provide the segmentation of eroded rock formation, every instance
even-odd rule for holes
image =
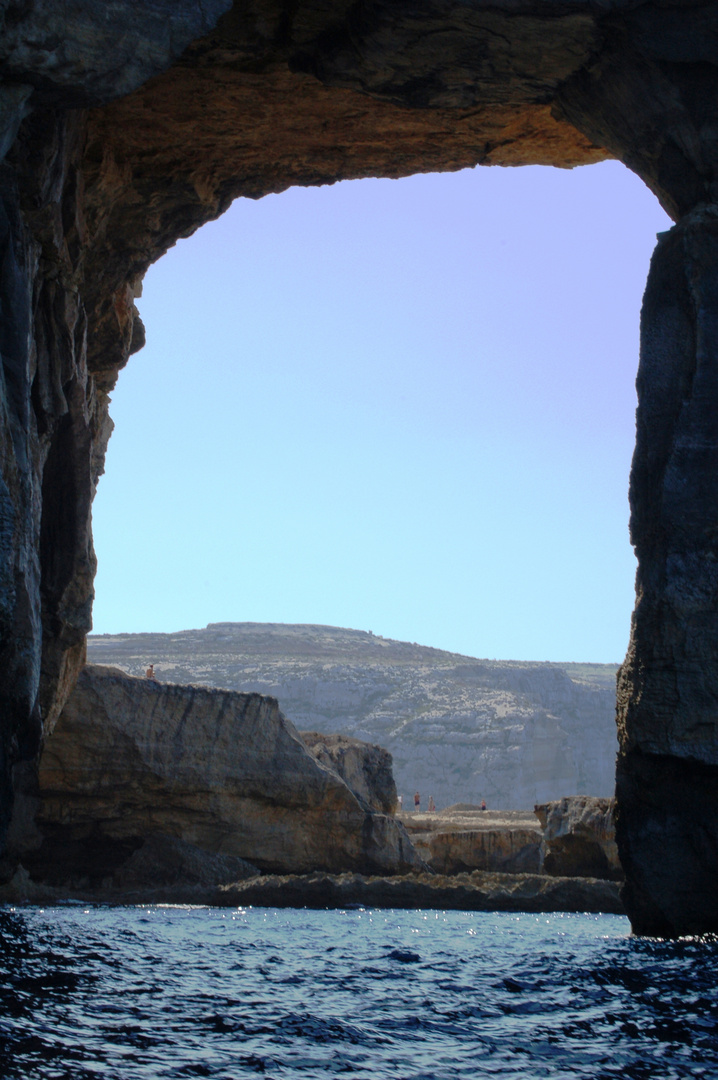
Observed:
[[[718,200],[718,143],[713,132],[718,82],[718,3],[702,0],[480,0],[467,5],[428,0],[398,7],[376,1],[347,4],[162,0],[148,8],[120,0],[95,5],[82,0],[3,0],[0,50],[0,217],[1,399],[0,546],[0,833],[10,817],[13,764],[36,760],[41,738],[51,732],[82,665],[91,609],[94,566],[89,511],[110,430],[107,395],[119,369],[144,338],[134,304],[143,272],[173,242],[222,212],[233,198],[340,179],[474,165],[540,162],[569,166],[615,155],[642,176],[680,225],[659,247],[644,310],[638,447],[632,484],[633,535],[639,557],[638,599],[619,699],[620,736],[618,836],[628,880],[626,899],[636,928],[671,933],[717,929],[718,816],[714,796],[718,616],[715,586],[715,456],[714,208]],[[651,853],[657,845],[667,872],[656,872]],[[684,843],[698,820],[702,839]]]
[[[410,813],[401,815],[401,820],[408,832],[417,852],[433,871],[442,875],[451,875],[474,871],[514,874],[537,874],[541,872],[542,834],[533,815],[517,811],[489,812],[460,804],[437,813]]]
[[[339,734],[330,735],[313,732],[300,732],[301,736],[309,751],[316,760],[335,772],[347,785],[364,806],[375,813],[394,814],[397,806],[396,786],[393,778],[391,753],[381,747]]]
[[[302,872],[312,870],[404,873],[421,865],[401,825],[391,817],[370,812],[335,772],[316,761],[272,698],[128,677],[114,668],[85,667],[43,752],[34,807],[34,835],[26,827],[20,859],[35,881],[68,888],[133,888],[143,882],[149,860],[153,885],[170,885],[172,877],[184,884],[239,880],[248,874],[242,859],[263,871]]]
[[[461,802],[480,804],[483,797],[491,808],[533,811],[533,805],[572,793],[612,797],[615,787],[615,762],[618,749],[615,720],[616,666],[486,661],[349,629],[317,625],[253,623],[220,623],[172,634],[89,635],[87,642],[89,662],[121,667],[131,674],[143,674],[150,656],[165,681],[198,683],[272,695],[297,727],[347,735],[388,748],[397,789],[407,800],[418,787],[425,807],[431,793],[439,809]]]
[[[356,874],[331,875],[321,874],[284,876],[268,875],[220,887],[212,893],[211,902],[220,906],[258,906],[334,908],[355,904],[381,908],[535,912],[588,912],[625,914],[616,883],[598,879],[549,877],[535,874],[515,874],[474,871],[450,876],[420,874],[393,878],[369,877]]]
[[[562,799],[535,806],[535,812],[543,829],[542,852],[542,871],[552,876],[589,877],[621,881],[624,876],[618,853],[615,835],[615,800],[585,797],[567,797]]]

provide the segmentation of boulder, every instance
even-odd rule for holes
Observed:
[[[397,794],[392,769],[392,755],[382,747],[340,734],[327,735],[315,732],[300,732],[301,736],[310,752],[315,759],[338,774],[366,808],[379,813],[394,814],[397,806]]]
[[[369,812],[337,774],[314,759],[273,698],[193,686],[164,685],[154,680],[130,677],[114,668],[86,667],[42,753],[34,837],[28,829],[22,861],[36,879],[52,884],[73,883],[105,888],[146,883],[154,863],[157,882],[236,880],[247,875],[243,859],[264,871],[299,872],[314,870],[398,873],[417,867],[420,863],[404,830],[392,817]]]
[[[622,880],[624,875],[619,859],[615,836],[615,799],[573,796],[535,806],[535,811],[543,829],[543,873],[554,876],[590,877],[611,880]]]

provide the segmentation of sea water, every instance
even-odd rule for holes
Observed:
[[[355,1078],[359,1080],[455,1080],[459,1078],[643,1078],[718,1077],[718,944],[712,940],[663,941],[632,938],[624,917],[569,914],[505,914],[433,911],[229,909],[161,906],[113,907],[82,906],[0,909],[1,959],[0,1058],[2,1079],[83,1080],[159,1080],[190,1077]]]

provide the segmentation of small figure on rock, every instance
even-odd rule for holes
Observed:
[[[403,795],[398,795],[398,813],[402,813],[403,811]]]
[[[414,796],[414,800],[415,812],[420,812],[420,795],[418,791],[416,791]]]
[[[154,670],[154,664],[150,663],[146,671],[146,679],[154,679],[156,678]]]
[[[482,812],[487,810],[487,806],[486,801],[482,798],[481,804],[481,808]]]
[[[432,795],[430,795],[428,801],[428,812],[432,813],[436,811],[436,806]]]

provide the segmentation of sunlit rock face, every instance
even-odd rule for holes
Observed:
[[[370,812],[336,772],[317,762],[272,698],[128,677],[115,669],[91,666],[84,669],[51,736],[46,741],[40,765],[34,840],[21,859],[36,878],[59,886],[87,880],[97,885],[123,871],[124,864],[148,838],[167,837],[212,854],[244,859],[263,870],[298,872],[316,870],[403,873],[420,864],[402,827],[393,818]]]
[[[466,804],[457,804],[437,813],[404,813],[401,818],[418,853],[436,874],[449,875],[475,871],[520,874],[540,874],[542,835],[533,813],[517,811],[491,812]]]
[[[364,806],[375,812],[394,815],[397,807],[397,794],[392,769],[392,756],[388,751],[379,746],[338,734],[328,735],[315,732],[301,732],[301,736],[308,750],[317,761],[338,774]]]
[[[299,3],[162,0],[148,8],[121,0],[105,4],[12,0],[2,5],[0,50],[0,292],[2,356],[0,470],[0,834],[10,817],[13,763],[35,761],[42,736],[50,733],[83,663],[84,636],[90,625],[94,565],[89,512],[110,429],[107,395],[121,366],[144,339],[134,304],[142,274],[173,242],[222,212],[237,195],[256,197],[291,186],[486,164],[583,164],[613,154],[641,175],[676,219],[718,202],[715,137],[718,7],[716,3],[624,0],[478,0],[468,4]],[[686,753],[669,737],[666,754],[644,741],[641,698],[651,702],[662,680],[677,707],[657,710],[655,724],[680,737],[688,700],[697,702],[694,718],[709,716],[718,654],[709,517],[672,511],[676,476],[698,497],[712,445],[710,382],[699,380],[704,408],[693,411],[694,451],[685,452],[685,432],[669,406],[654,407],[649,389],[639,405],[639,453],[633,483],[634,537],[639,555],[639,600],[620,704],[624,750],[619,791],[619,844],[636,851],[663,821],[631,794],[644,786],[648,754],[656,806],[676,770],[717,767],[714,752]],[[654,356],[672,300],[655,288],[645,313],[644,356]],[[683,923],[679,896],[673,913],[640,924],[680,929],[717,926],[711,904]],[[671,382],[683,362],[685,343],[664,354],[665,369],[649,361],[644,381]],[[654,887],[629,853],[624,859],[637,912]],[[701,369],[709,318],[698,311],[686,369]],[[709,842],[698,855],[697,885],[718,870],[716,848]],[[696,264],[708,313],[714,303],[708,264],[701,255]],[[694,381],[681,376],[677,390],[691,397]],[[706,792],[706,812],[713,818],[709,783],[691,787]],[[704,231],[705,216],[691,218],[696,237]],[[648,489],[666,494],[666,514]],[[690,255],[684,275],[695,295]],[[680,829],[672,833],[680,862]],[[32,784],[21,768],[18,783]]]
[[[483,797],[492,809],[532,810],[536,802],[560,798],[568,792],[610,797],[614,793],[617,746],[615,716],[615,665],[525,663],[481,660],[345,628],[295,624],[221,623],[172,634],[90,635],[87,640],[89,662],[117,666],[131,674],[143,674],[149,656],[165,681],[198,683],[272,695],[296,725],[337,739],[336,767],[342,754],[339,734],[386,748],[391,754],[393,777],[408,809],[414,791],[419,790],[424,809],[431,794],[439,809],[461,802],[480,804]]]

